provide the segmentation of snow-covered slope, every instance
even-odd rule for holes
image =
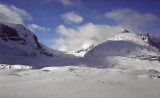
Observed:
[[[66,61],[66,65],[72,65],[72,58],[75,58],[75,56],[63,53],[63,52],[51,49],[47,47],[39,42],[38,43],[38,39],[35,34],[34,34],[29,30],[22,25],[20,24],[16,24],[0,23],[0,64],[13,64],[28,65],[37,66],[47,66],[60,65],[64,65],[64,62],[61,60]]]
[[[160,51],[157,48],[150,46],[150,44],[146,42],[139,36],[135,34],[131,33],[125,33],[121,34],[115,35],[115,37],[97,46],[84,56],[86,57],[91,56],[97,57],[112,56],[138,56],[146,54],[158,55],[156,54]]]
[[[159,50],[148,42],[145,40],[141,38],[143,37],[133,33],[123,33],[121,34],[115,35],[114,38],[112,38],[109,40],[99,45],[94,48],[89,52],[85,55],[84,59],[85,59],[87,64],[91,66],[108,67],[125,68],[129,69],[133,68],[138,69],[144,68],[151,68],[154,66],[155,68],[159,70],[159,65],[160,63],[156,63],[159,61]],[[149,67],[149,65],[151,66],[152,67]],[[154,65],[152,66],[150,64]],[[153,58],[155,59],[152,59]],[[134,65],[135,64],[137,65]],[[142,66],[141,65],[142,63]]]
[[[12,52],[12,55],[30,56],[33,56],[44,55],[52,57],[53,55],[54,54],[50,53],[42,47],[38,41],[38,39],[35,34],[34,34],[23,26],[24,25],[18,24],[0,24],[0,42],[1,46],[0,50],[4,52],[4,49],[6,53],[4,54],[11,54]]]

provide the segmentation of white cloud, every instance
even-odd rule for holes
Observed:
[[[57,39],[55,39],[52,41],[56,43],[52,47],[62,51],[75,51],[79,49],[86,48],[91,45],[93,44],[96,45],[105,41],[109,38],[114,36],[114,34],[120,33],[124,30],[123,29],[121,26],[117,26],[101,25],[96,25],[92,23],[87,23],[87,24],[80,26],[76,28],[68,28],[63,25],[58,26],[56,31],[61,35],[61,37]]]
[[[50,28],[48,28],[42,27],[36,24],[30,24],[29,26],[28,24],[28,29],[32,31],[33,32],[37,31],[36,30],[45,32],[50,31]]]
[[[21,9],[18,8],[12,5],[9,7],[15,12],[25,19],[28,20],[34,20],[32,18],[25,10]]]
[[[125,9],[116,9],[110,12],[107,12],[105,15],[106,17],[114,20],[118,23],[121,24],[126,27],[132,28],[136,29],[135,28],[139,29],[140,28],[144,28],[150,25],[154,22],[160,19],[159,17],[154,15],[150,13],[139,13],[131,9],[127,8]]]
[[[81,2],[81,0],[56,0],[57,2],[62,3],[64,7],[68,7],[73,6],[78,7],[82,7],[83,5]]]
[[[0,17],[0,22],[11,23],[20,24],[24,24],[24,22],[22,21],[27,20],[32,20],[32,17],[24,10],[16,7],[12,5],[8,6],[9,5],[0,4],[0,15],[1,19]]]
[[[70,0],[56,0],[61,3],[65,6],[71,6],[75,4]]]
[[[61,16],[63,20],[64,18],[65,23],[69,24],[76,23],[81,23],[83,21],[83,17],[82,17],[78,15],[73,12],[69,12],[67,13],[66,13],[62,15]]]

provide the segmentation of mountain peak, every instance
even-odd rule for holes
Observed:
[[[44,49],[38,41],[38,39],[36,35],[34,34],[29,30],[22,25],[20,24],[7,24],[9,23],[2,24],[1,22],[0,27],[0,38],[5,42],[0,42],[0,43],[6,47],[7,45],[7,47],[12,49],[15,48],[18,50],[23,51],[20,55],[24,54],[28,56],[31,55],[31,56],[35,56],[41,54],[48,56],[53,56],[53,54],[48,52]]]
[[[126,29],[121,33],[129,33],[130,31]]]

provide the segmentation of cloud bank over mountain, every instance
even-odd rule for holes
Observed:
[[[60,38],[52,40],[56,43],[52,46],[55,48],[57,48],[62,51],[74,51],[82,48],[86,48],[93,44],[96,45],[112,37],[116,34],[120,33],[124,30],[123,29],[121,26],[117,26],[101,25],[97,25],[92,23],[88,23],[81,26],[77,26],[76,28],[67,28],[67,27],[63,25],[59,25],[56,30],[56,32],[60,34]]]

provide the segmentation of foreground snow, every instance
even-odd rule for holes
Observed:
[[[80,66],[67,66],[65,67],[47,67],[40,69],[30,69],[26,70],[22,69],[9,69],[11,70],[1,69],[0,72],[0,98],[160,98],[160,79],[158,78],[160,74],[158,71],[152,69],[146,70],[132,70],[110,69],[104,69],[92,68]]]

